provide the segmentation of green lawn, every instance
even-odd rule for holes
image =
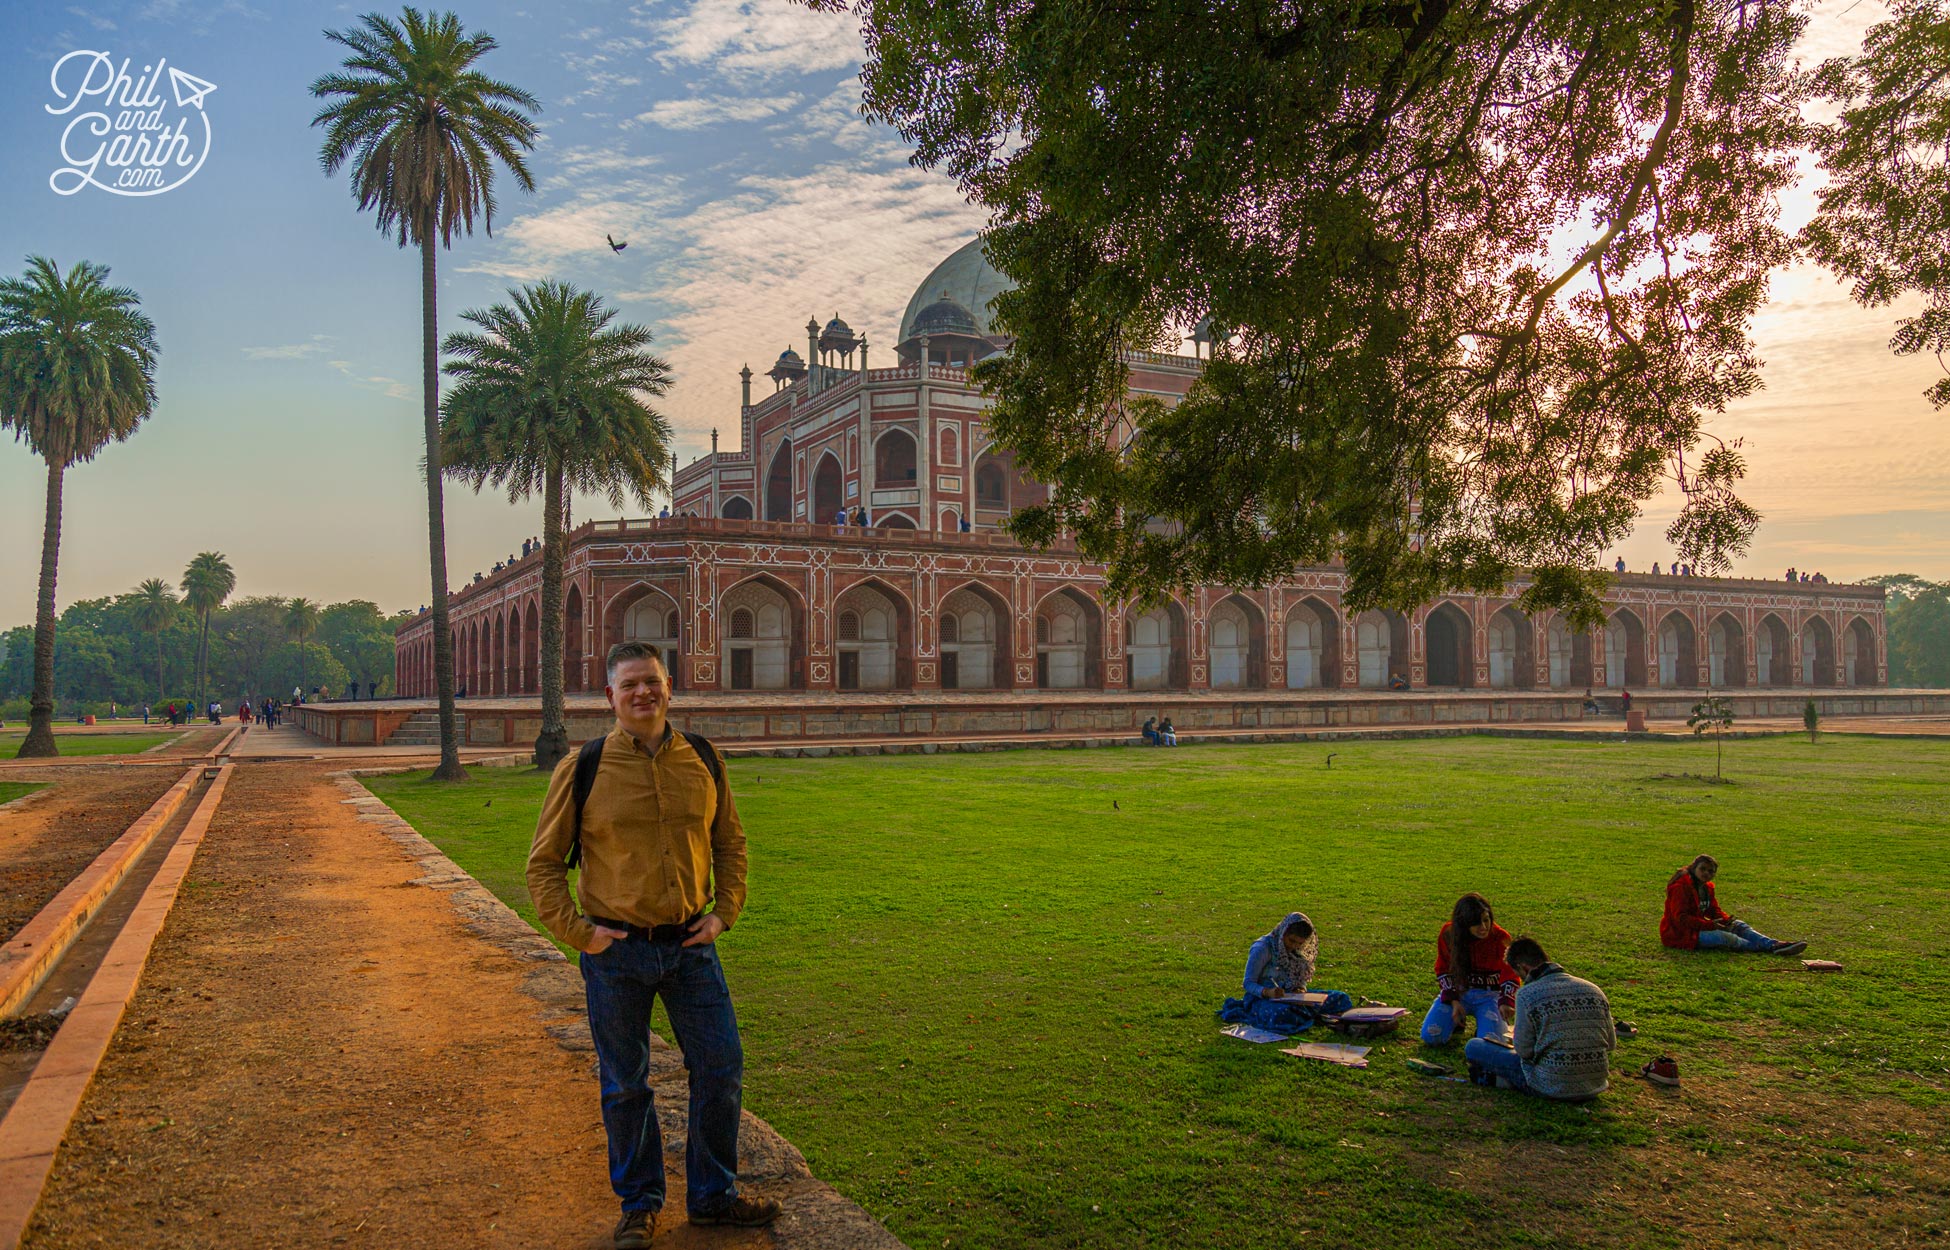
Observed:
[[[1942,950],[1950,925],[1950,743],[1833,737],[1729,742],[1726,787],[1674,775],[1713,768],[1711,744],[1527,742],[1484,738],[1331,744],[1314,745],[730,761],[753,858],[749,909],[722,948],[747,1042],[747,1104],[804,1150],[813,1168],[914,1247],[1497,1246],[1923,1244],[1949,1235],[1950,985]],[[1433,993],[1434,936],[1458,893],[1487,893],[1507,929],[1534,934],[1573,971],[1597,981],[1642,1035],[1620,1045],[1612,1093],[1593,1108],[1552,1105],[1411,1074],[1412,1030],[1377,1047],[1366,1071],[1313,1064],[1220,1036],[1212,1012],[1238,985],[1247,944],[1289,910],[1306,910],[1322,931],[1320,984],[1425,1011]],[[543,783],[533,772],[480,770],[461,788],[383,777],[368,784],[531,921],[521,870]],[[1841,977],[1807,974],[1792,960],[1667,952],[1656,940],[1665,879],[1702,849],[1722,859],[1721,897],[1735,914],[1849,966]],[[1675,1095],[1625,1075],[1662,1051],[1679,1057],[1687,1085]]]
[[[58,753],[64,757],[122,755],[141,753],[178,736],[175,732],[146,733],[61,733],[57,731]],[[0,759],[15,759],[26,732],[9,730],[0,735]]]
[[[42,788],[45,783],[31,783],[0,781],[0,805],[4,805]]]

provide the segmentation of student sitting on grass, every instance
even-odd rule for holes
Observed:
[[[1495,923],[1491,904],[1478,893],[1462,895],[1453,909],[1452,918],[1439,933],[1435,973],[1440,993],[1424,1020],[1420,1034],[1424,1043],[1433,1046],[1445,1045],[1462,1025],[1466,1013],[1475,1015],[1477,1036],[1507,1036],[1506,1021],[1513,1018],[1519,977],[1505,959],[1511,936]]]
[[[1616,1047],[1616,1031],[1608,1001],[1601,988],[1571,975],[1549,959],[1538,941],[1520,936],[1509,945],[1507,959],[1525,980],[1516,997],[1514,1045],[1508,1047],[1480,1036],[1467,1043],[1464,1053],[1473,1082],[1492,1084],[1557,1100],[1582,1101],[1594,1098],[1609,1087],[1609,1055]]]
[[[1305,991],[1312,978],[1318,955],[1318,938],[1312,922],[1303,913],[1293,912],[1281,921],[1272,931],[1256,940],[1250,948],[1244,978],[1244,996],[1249,1000],[1256,998],[1277,998]]]
[[[1721,950],[1791,956],[1801,954],[1807,947],[1806,941],[1786,941],[1769,938],[1720,909],[1712,883],[1719,865],[1712,856],[1701,854],[1669,880],[1664,914],[1659,928],[1662,944],[1675,949]]]

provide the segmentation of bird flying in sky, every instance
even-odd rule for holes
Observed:
[[[613,252],[620,253],[628,246],[628,242],[618,242],[606,233],[605,238]]]

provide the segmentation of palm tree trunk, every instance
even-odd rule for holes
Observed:
[[[164,683],[163,657],[161,643],[161,632],[160,628],[155,632],[156,646],[156,656],[158,680],[158,691],[157,704],[160,705],[163,699]]]
[[[197,710],[203,713],[207,708],[207,700],[205,694],[207,671],[207,644],[209,609],[205,608],[200,614],[200,624],[196,674]]]
[[[534,760],[538,769],[550,771],[568,752],[565,710],[563,657],[564,635],[562,583],[565,565],[563,526],[563,474],[559,464],[551,464],[547,472],[544,490],[544,514],[540,649],[542,708],[541,730],[535,745]]]
[[[427,495],[434,644],[442,759],[429,779],[455,781],[468,778],[459,761],[453,653],[448,611],[438,393],[438,345],[435,223],[429,213],[420,227],[423,322],[423,414],[425,430]]]
[[[48,466],[42,559],[39,583],[34,650],[34,674],[30,705],[30,729],[17,753],[17,758],[53,758],[59,754],[52,728],[54,700],[55,598],[60,534],[64,465],[50,460]]]
[[[298,644],[300,648],[301,689],[308,690],[305,638],[302,629],[298,636]]]

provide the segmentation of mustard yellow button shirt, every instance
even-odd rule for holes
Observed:
[[[525,871],[528,887],[544,926],[559,939],[581,951],[595,937],[588,914],[644,927],[681,923],[710,909],[729,929],[742,909],[746,893],[746,844],[727,781],[714,784],[709,767],[681,733],[669,732],[652,748],[618,726],[606,737],[595,782],[582,811],[580,909],[568,885],[566,859],[574,835],[573,784],[576,753],[561,760],[552,776]]]

